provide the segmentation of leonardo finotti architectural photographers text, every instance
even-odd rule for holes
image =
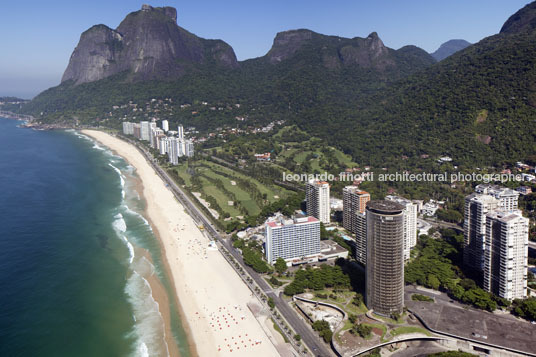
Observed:
[[[288,182],[307,182],[311,180],[330,181],[341,181],[345,182],[362,181],[399,182],[444,182],[448,183],[463,182],[482,182],[486,183],[495,182],[499,182],[504,183],[510,181],[523,181],[522,175],[516,174],[510,174],[478,173],[474,172],[470,173],[455,172],[451,173],[446,172],[440,173],[429,173],[425,172],[417,173],[402,172],[388,173],[382,173],[376,174],[371,171],[367,172],[357,174],[342,172],[337,175],[325,172],[321,174],[299,174],[283,173],[282,180]]]

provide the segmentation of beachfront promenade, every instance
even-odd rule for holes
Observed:
[[[297,314],[282,297],[276,294],[265,280],[248,266],[244,264],[242,257],[231,245],[228,239],[223,238],[220,234],[217,229],[206,216],[194,203],[188,195],[184,193],[168,174],[160,167],[150,153],[143,147],[134,141],[127,138],[121,137],[121,139],[125,140],[136,147],[155,171],[164,181],[168,187],[198,225],[203,225],[204,229],[212,238],[223,245],[250,275],[265,294],[273,299],[277,309],[295,332],[301,336],[304,343],[315,356],[333,356],[334,354],[320,339],[317,335]]]

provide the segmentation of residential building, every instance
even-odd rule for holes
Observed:
[[[506,212],[497,210],[492,212],[487,215],[486,226],[486,239],[484,245],[484,289],[496,295],[509,300],[527,297],[527,277],[528,243],[529,222],[528,218],[523,217],[521,211]]]
[[[170,142],[169,138],[164,136],[159,138],[159,148],[158,148],[161,155],[164,155],[168,153],[169,151],[169,146]]]
[[[431,200],[423,205],[421,210],[422,214],[423,215],[432,217],[433,216],[434,216],[439,208],[439,205]]]
[[[498,208],[504,211],[509,212],[517,210],[518,206],[518,202],[519,192],[516,191],[509,188],[503,187],[497,185],[485,184],[480,184],[475,187],[475,192],[479,194],[486,194],[495,197],[499,202],[499,206]]]
[[[194,145],[192,141],[190,140],[186,140],[185,143],[185,156],[188,157],[193,157],[194,155]]]
[[[141,121],[140,124],[141,131],[140,132],[140,139],[146,141],[150,141],[150,123],[147,121]]]
[[[177,133],[178,137],[180,140],[184,139],[184,129],[181,123],[179,126],[178,124],[178,129]]]
[[[168,153],[169,161],[172,165],[176,165],[178,164],[179,150],[179,140],[174,137],[170,137],[172,138],[168,138],[169,145],[168,149]]]
[[[532,193],[532,188],[528,186],[521,186],[516,189],[517,193],[518,192],[522,195],[527,195]]]
[[[169,124],[168,120],[162,120],[162,128],[164,131],[165,132],[169,131]]]
[[[392,195],[388,195],[384,199],[396,202],[404,206],[404,259],[409,261],[411,249],[416,246],[417,240],[417,214],[418,208],[416,204],[410,200],[406,199],[402,197]]]
[[[318,218],[322,223],[326,224],[330,224],[330,187],[328,182],[316,180],[310,180],[306,185],[306,194],[307,214],[314,217]]]
[[[151,132],[150,143],[151,147],[155,148],[156,149],[158,148],[158,144],[157,140],[159,136],[163,136],[164,135],[164,131],[162,129],[158,128],[151,128]]]
[[[140,140],[141,137],[141,125],[138,123],[134,123],[133,126],[133,136]]]
[[[367,223],[366,212],[360,212],[358,211],[353,214],[355,215],[354,220],[353,227],[355,230],[355,257],[358,262],[366,266],[367,246]]]
[[[367,227],[366,282],[366,305],[376,313],[387,316],[397,313],[401,314],[404,306],[404,221],[404,206],[394,201],[382,200],[375,200],[367,203],[366,213]]]
[[[130,122],[124,122],[122,123],[123,129],[123,134],[128,135],[133,135],[134,133],[134,123]]]
[[[277,259],[281,257],[286,260],[288,265],[297,264],[311,261],[317,261],[320,250],[320,222],[316,217],[296,217],[288,220],[280,219],[265,224],[265,245],[266,259],[270,264],[274,264]]]
[[[481,273],[483,266],[483,260],[484,244],[486,236],[486,218],[487,214],[495,210],[499,207],[499,200],[490,195],[477,193],[473,193],[465,198],[464,221],[464,244],[463,257],[464,265],[472,269],[476,272]]]
[[[347,186],[343,188],[343,227],[352,233],[356,233],[357,230],[355,221],[356,213],[364,213],[366,208],[366,204],[370,199],[370,195],[368,192],[361,190],[356,186]]]

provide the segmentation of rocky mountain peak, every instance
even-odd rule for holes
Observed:
[[[314,32],[306,29],[298,29],[296,30],[291,30],[277,33],[276,37],[274,39],[272,47],[268,54],[268,56],[270,63],[278,63],[292,56],[295,52],[299,50],[303,44],[312,39]]]
[[[82,34],[79,42],[72,55],[68,66],[62,78],[62,82],[72,80],[77,84],[99,80],[121,72],[128,72],[133,80],[156,79],[174,79],[183,75],[191,65],[207,63],[213,63],[227,67],[234,67],[238,65],[233,49],[223,41],[217,40],[205,40],[194,35],[177,25],[177,10],[172,7],[152,7],[144,4],[140,10],[129,14],[115,30],[103,25],[94,26]]]

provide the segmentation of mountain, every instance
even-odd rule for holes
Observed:
[[[62,78],[62,82],[72,81],[76,84],[96,81],[125,71],[130,72],[131,79],[139,80],[156,79],[172,79],[177,78],[184,74],[192,64],[199,64],[211,61],[226,67],[233,68],[237,66],[237,61],[234,52],[230,46],[221,40],[205,40],[190,33],[177,25],[177,10],[171,7],[155,8],[144,4],[142,9],[128,15],[115,30],[103,25],[95,25],[83,33],[77,46],[72,54],[67,68]]]
[[[534,30],[536,27],[536,2],[532,2],[521,9],[514,14],[505,22],[500,31],[500,33],[516,33],[530,31]]]
[[[508,20],[510,30],[487,38],[452,55],[440,62],[378,91],[365,99],[349,101],[345,106],[324,105],[303,113],[297,119],[298,125],[308,130],[313,135],[321,136],[353,156],[356,162],[383,164],[389,167],[407,167],[410,163],[401,161],[401,157],[408,158],[416,167],[423,164],[422,156],[434,158],[444,155],[452,156],[455,164],[470,167],[507,162],[514,162],[536,154],[536,31],[521,25],[526,19],[521,16],[518,23]]]
[[[430,55],[437,61],[440,61],[444,59],[461,50],[462,50],[471,45],[469,42],[462,39],[454,39],[448,41],[444,43],[434,52]]]
[[[141,105],[153,98],[171,98],[176,106],[185,103],[203,102],[232,104],[240,103],[253,122],[291,116],[317,103],[340,102],[363,97],[387,85],[432,65],[435,61],[427,52],[414,46],[409,46],[396,50],[386,47],[375,32],[364,38],[346,38],[319,34],[306,29],[285,31],[276,35],[271,49],[262,57],[237,62],[232,49],[221,40],[203,40],[176,25],[176,10],[172,8],[152,8],[145,5],[142,10],[129,14],[115,31],[100,24],[83,33],[66,70],[61,85],[44,91],[24,108],[46,121],[69,121],[73,116],[86,123],[110,112],[112,107],[132,101]],[[221,113],[199,114],[191,123],[201,129],[212,128],[235,121],[234,116]],[[184,116],[176,110],[170,120],[184,120]],[[108,125],[120,126],[120,118],[108,119]]]
[[[282,119],[313,135],[318,136],[352,156],[356,162],[393,167],[422,167],[425,157],[435,158],[441,155],[450,155],[459,166],[471,167],[520,160],[536,153],[536,34],[531,25],[532,3],[506,21],[502,32],[463,49],[436,63],[432,56],[417,47],[409,46],[396,50],[386,47],[375,32],[364,38],[346,38],[324,35],[303,29],[282,32],[276,35],[272,48],[264,56],[236,63],[222,61],[212,56],[211,43],[203,40],[188,42],[188,48],[199,48],[191,43],[207,44],[203,51],[182,51],[176,76],[162,80],[154,73],[160,73],[160,64],[152,66],[152,71],[138,73],[136,64],[145,62],[129,57],[127,69],[94,81],[77,84],[74,78],[42,93],[23,108],[24,112],[34,115],[47,122],[94,123],[97,119],[106,126],[119,127],[123,119],[140,120],[141,114],[115,113],[112,107],[132,103],[143,107],[153,98],[170,98],[169,111],[157,116],[206,130],[225,125],[250,125]],[[116,31],[124,36],[122,52],[131,47],[119,26]],[[218,110],[203,109],[203,101],[222,108]],[[175,71],[175,67],[164,61],[162,65],[169,72]],[[193,104],[197,109],[181,109],[183,103]],[[248,118],[246,122],[236,122],[237,115]],[[236,103],[240,105],[240,109],[228,109]],[[160,17],[166,24],[171,20]],[[157,8],[156,13],[166,12]]]

